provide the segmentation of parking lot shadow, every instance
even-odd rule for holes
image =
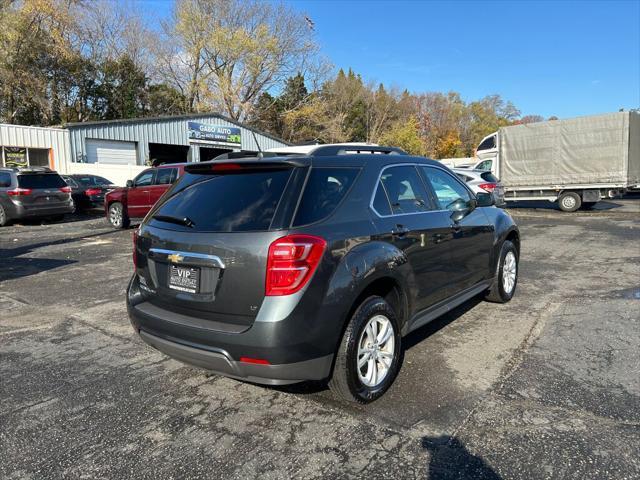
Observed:
[[[10,280],[37,274],[49,270],[50,270],[78,262],[76,260],[62,259],[38,258],[27,258],[8,258],[2,260],[2,269],[0,269],[0,282]]]
[[[407,335],[402,342],[404,349],[407,350],[418,344],[460,317],[483,301],[482,295],[479,295],[467,301],[450,311]]]
[[[3,259],[17,257],[34,251],[42,247],[60,245],[101,236],[113,234],[117,232],[116,230],[112,230],[108,231],[92,234],[84,235],[56,240],[23,245],[13,248],[0,248],[0,259]]]
[[[466,448],[462,442],[455,437],[445,435],[437,437],[422,437],[422,447],[430,453],[427,479],[432,480],[499,480],[502,478],[480,457],[473,454]]]

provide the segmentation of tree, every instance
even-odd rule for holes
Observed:
[[[249,117],[260,95],[279,84],[299,70],[304,62],[316,49],[311,30],[301,14],[283,5],[276,5],[255,0],[180,0],[175,8],[173,24],[165,24],[165,48],[161,55],[160,64],[164,74],[187,98],[189,110],[218,109],[233,119],[243,121]]]
[[[425,155],[426,151],[425,146],[420,134],[419,122],[416,117],[411,117],[403,122],[397,122],[385,133],[380,137],[380,142],[387,145],[400,147],[408,153],[414,155]]]

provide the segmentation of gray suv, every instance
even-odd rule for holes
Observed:
[[[0,226],[4,226],[11,221],[20,219],[46,217],[53,219],[62,219],[64,215],[74,211],[74,206],[71,196],[71,189],[58,173],[45,167],[30,167],[26,168],[0,168]]]
[[[478,294],[496,302],[509,302],[516,288],[520,242],[518,228],[507,212],[494,206],[491,194],[475,194],[448,169],[437,162],[387,147],[368,147],[353,153],[337,146],[323,146],[304,156],[232,159],[186,165],[185,175],[164,194],[134,234],[134,274],[127,289],[127,305],[132,325],[144,341],[173,358],[230,377],[272,386],[328,378],[330,387],[347,400],[365,403],[380,397],[393,382],[401,365],[402,337]]]

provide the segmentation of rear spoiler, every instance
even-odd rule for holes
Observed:
[[[196,174],[214,174],[212,175],[250,173],[262,171],[268,171],[281,170],[307,166],[309,165],[309,161],[301,161],[302,159],[280,159],[277,161],[269,161],[252,159],[252,160],[218,161],[195,163],[184,166],[185,172]]]

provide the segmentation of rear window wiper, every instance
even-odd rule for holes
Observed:
[[[196,225],[190,218],[186,217],[177,217],[166,215],[156,215],[151,218],[163,222],[173,223],[186,226],[192,228]]]

